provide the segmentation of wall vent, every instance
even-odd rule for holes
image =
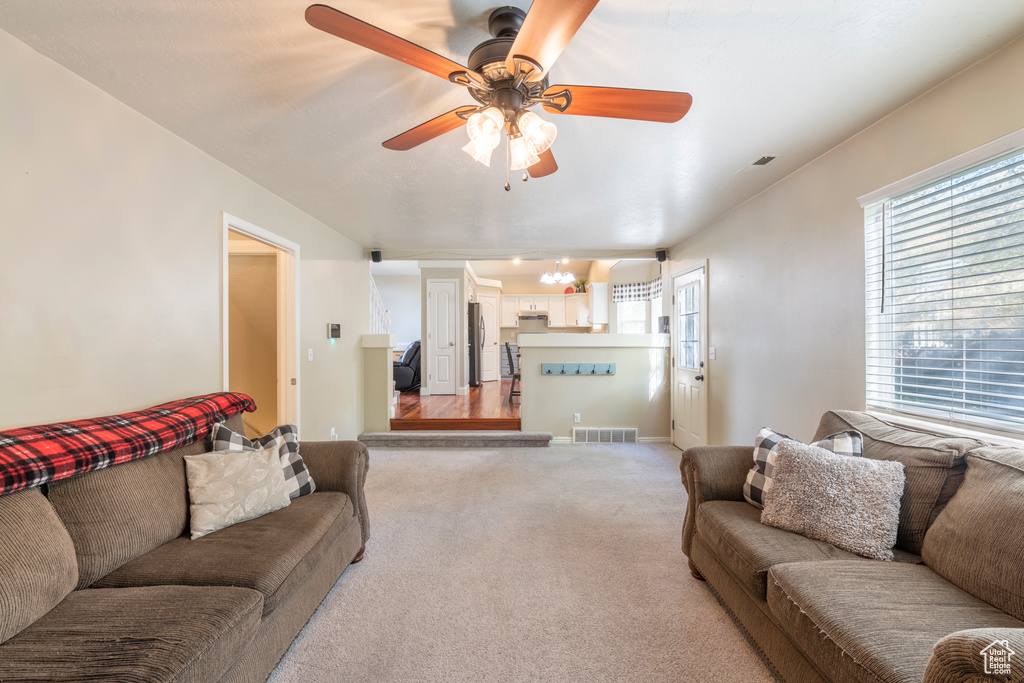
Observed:
[[[750,172],[760,170],[771,163],[778,158],[779,155],[764,155],[759,157],[740,169],[738,173]]]
[[[572,440],[574,444],[605,443],[638,443],[638,428],[572,428]]]

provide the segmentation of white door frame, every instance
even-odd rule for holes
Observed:
[[[459,321],[460,314],[464,315],[463,311],[464,307],[458,304],[461,300],[460,287],[460,280],[453,278],[428,278],[425,282],[425,292],[426,306],[424,312],[427,322],[426,329],[427,337],[423,346],[425,354],[425,362],[423,361],[424,355],[421,356],[421,395],[431,395],[435,393],[435,389],[433,376],[436,372],[436,368],[431,367],[435,351],[436,335],[431,333],[430,327],[432,323],[430,295],[431,284],[440,283],[452,283],[455,289],[455,295],[453,305],[455,331],[454,335],[455,349],[452,368],[454,377],[454,387],[451,395],[457,395],[466,394],[465,390],[460,393],[461,384],[459,376],[463,358],[468,359],[468,348],[459,353],[460,326]],[[427,382],[422,380],[424,369],[428,377]]]
[[[222,256],[221,279],[222,311],[221,333],[222,349],[223,391],[229,391],[229,305],[228,296],[229,260],[229,231],[233,231],[261,243],[271,246],[278,251],[278,312],[283,324],[277,324],[278,338],[278,394],[279,420],[300,426],[300,394],[298,390],[299,372],[299,303],[297,295],[299,284],[299,245],[232,215],[222,211]]]
[[[691,261],[669,274],[670,290],[670,362],[671,366],[670,377],[671,386],[670,395],[670,436],[672,443],[678,447],[674,425],[676,414],[677,357],[678,347],[677,305],[674,299],[677,288],[676,284],[677,280],[703,269],[704,277],[701,296],[700,335],[700,359],[704,364],[703,369],[704,398],[705,404],[703,432],[706,446],[707,441],[710,406],[709,393],[709,377],[710,365],[708,361],[708,284],[709,280],[708,259],[703,259],[698,261]]]

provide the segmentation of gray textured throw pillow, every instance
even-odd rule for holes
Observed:
[[[783,440],[778,447],[775,459],[773,485],[765,495],[762,523],[826,542],[853,553],[875,559],[891,561],[896,540],[900,503],[905,481],[903,465],[898,462],[845,457],[817,447],[790,440]]]

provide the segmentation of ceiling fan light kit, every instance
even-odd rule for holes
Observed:
[[[548,86],[548,75],[553,64],[597,4],[598,0],[534,0],[528,13],[516,7],[498,7],[489,16],[488,29],[493,37],[472,49],[466,67],[331,7],[314,3],[304,13],[311,26],[400,61],[466,88],[480,106],[461,106],[384,142],[383,147],[404,152],[465,124],[470,142],[461,149],[487,167],[504,129],[508,143],[507,160],[509,170],[526,170],[523,179],[544,177],[558,170],[550,149],[557,133],[556,126],[528,110],[539,104],[547,113],[668,122],[679,121],[688,111],[693,101],[688,93],[569,85]]]

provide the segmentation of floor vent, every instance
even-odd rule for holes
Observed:
[[[574,444],[603,443],[638,443],[638,428],[573,428],[573,434],[572,439]]]

